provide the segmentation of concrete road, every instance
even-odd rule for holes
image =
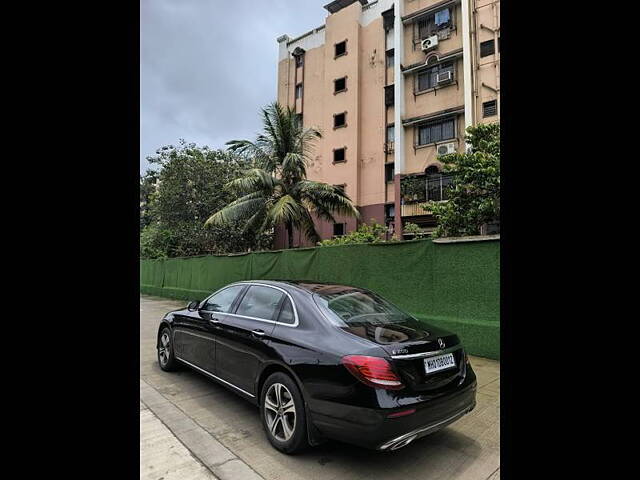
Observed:
[[[225,388],[189,369],[169,374],[161,371],[156,361],[155,338],[159,321],[167,311],[182,307],[186,303],[142,295],[140,301],[140,363],[141,399],[178,437],[189,450],[221,480],[244,478],[273,480],[360,479],[378,478],[403,480],[418,479],[447,479],[500,480],[500,456],[499,447],[500,385],[499,362],[471,356],[471,362],[478,378],[477,406],[472,412],[445,429],[419,440],[400,450],[383,454],[353,446],[331,441],[294,456],[283,455],[272,448],[265,436],[256,408]]]

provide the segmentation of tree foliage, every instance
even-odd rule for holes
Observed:
[[[262,109],[263,131],[255,141],[237,140],[228,142],[230,151],[240,153],[253,161],[253,168],[246,169],[241,177],[226,183],[226,190],[238,198],[222,208],[212,209],[213,214],[207,220],[206,224],[221,227],[234,222],[246,221],[246,229],[261,232],[268,231],[281,224],[285,225],[288,236],[288,247],[292,248],[294,228],[299,230],[309,239],[316,243],[320,239],[314,224],[314,216],[330,222],[335,222],[334,214],[358,217],[357,209],[342,189],[325,183],[308,180],[306,169],[316,139],[322,136],[316,128],[304,128],[293,109],[274,103]]]
[[[223,188],[225,184],[239,177],[241,172],[251,163],[240,156],[220,150],[214,150],[181,140],[178,146],[169,145],[161,148],[147,161],[158,170],[152,170],[141,178],[141,223],[140,254],[142,258],[189,256],[205,254],[219,254],[269,248],[272,244],[272,235],[269,231],[258,235],[252,231],[245,231],[243,223],[233,222],[223,227],[205,227],[204,222],[212,210],[219,209],[235,199],[232,193]]]
[[[403,227],[403,233],[406,235],[412,235],[414,239],[421,239],[427,237],[428,235],[423,229],[416,224],[410,222],[406,222]]]
[[[140,176],[140,233],[152,222],[151,205],[157,186],[157,172],[153,170],[149,170],[145,174]]]
[[[355,230],[345,235],[335,237],[331,239],[326,239],[318,243],[319,246],[328,246],[372,243],[378,243],[386,241],[385,238],[387,230],[384,226],[379,224],[372,219],[371,224],[362,224]]]
[[[445,172],[452,174],[452,181],[448,188],[448,202],[427,202],[423,208],[432,211],[439,223],[432,235],[435,237],[479,235],[483,225],[498,220],[500,215],[500,125],[493,123],[468,127],[466,139],[471,146],[471,152],[451,154],[441,157]]]

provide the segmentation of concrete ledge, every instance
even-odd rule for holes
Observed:
[[[220,480],[265,480],[258,474],[199,425],[141,378],[140,383],[140,399],[146,407],[154,413],[157,417],[180,441],[188,450]]]
[[[459,243],[472,242],[489,241],[500,240],[500,234],[493,235],[480,235],[476,236],[454,237],[448,237],[436,238],[432,239],[432,243],[438,243],[442,244],[451,243]]]

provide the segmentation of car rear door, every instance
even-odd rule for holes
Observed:
[[[176,348],[176,356],[182,360],[197,368],[212,374],[216,372],[215,357],[215,351],[216,347],[215,338],[218,330],[217,325],[224,320],[224,315],[233,309],[240,293],[247,287],[243,285],[232,285],[218,291],[201,303],[198,310],[176,318],[174,332],[174,344]]]
[[[284,290],[274,286],[258,284],[250,284],[249,288],[244,292],[234,311],[225,316],[225,320],[218,325],[218,332],[216,336],[216,359],[217,375],[237,388],[257,397],[259,392],[255,392],[255,380],[261,368],[262,363],[272,357],[270,343],[276,320],[287,296]]]

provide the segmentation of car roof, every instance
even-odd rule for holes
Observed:
[[[352,286],[329,282],[322,282],[311,280],[245,280],[236,283],[261,283],[261,284],[277,286],[282,288],[293,287],[309,293],[328,294],[338,294],[346,291],[365,290],[360,288]]]

